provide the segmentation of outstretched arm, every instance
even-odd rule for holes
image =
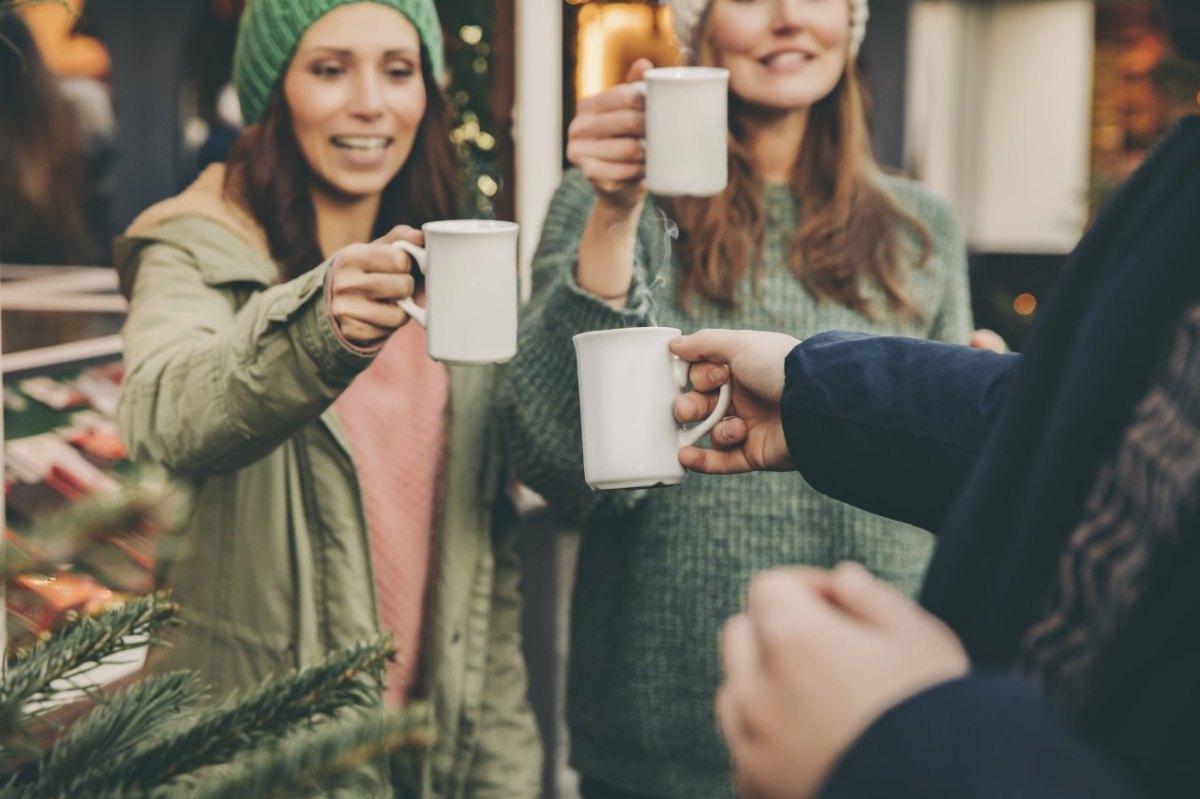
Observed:
[[[781,419],[793,462],[807,481],[821,492],[874,513],[936,531],[970,469],[1003,400],[1011,374],[1020,360],[1019,356],[924,340],[843,333],[827,333],[812,337],[788,354],[785,365],[785,386],[781,400]]]
[[[780,334],[750,331],[707,330],[676,340],[671,349],[691,363],[693,390],[676,402],[675,415],[684,424],[703,419],[715,402],[714,390],[732,376],[732,415],[713,429],[711,449],[683,448],[679,459],[689,469],[712,473],[797,469],[813,487],[833,497],[881,515],[935,530],[979,451],[1019,357],[926,340],[828,332],[801,342]]]

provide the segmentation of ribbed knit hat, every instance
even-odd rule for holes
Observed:
[[[336,7],[356,2],[375,2],[395,9],[409,19],[417,30],[435,72],[440,72],[443,67],[443,41],[441,28],[433,0],[248,0],[240,22],[234,56],[233,77],[244,121],[249,125],[260,121],[266,110],[269,98],[304,33],[316,20]]]
[[[685,48],[692,48],[695,29],[712,0],[666,0],[672,9],[675,29],[680,45]],[[850,29],[851,33],[850,52],[852,56],[856,56],[865,36],[867,23],[869,16],[868,0],[849,0],[850,8]]]

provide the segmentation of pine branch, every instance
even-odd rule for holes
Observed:
[[[188,671],[176,671],[152,676],[122,691],[73,726],[37,766],[30,796],[85,796],[87,792],[75,784],[83,782],[90,765],[128,756],[168,727],[179,722],[203,697],[204,689],[197,675]]]
[[[108,494],[96,495],[72,504],[64,510],[38,519],[33,537],[28,540],[28,551],[12,545],[0,548],[0,579],[7,580],[21,574],[44,572],[61,564],[78,560],[78,555],[108,539],[126,537],[132,532],[149,528],[161,531],[173,529],[183,517],[188,504],[188,490],[177,484],[146,480]]]
[[[164,594],[155,594],[135,599],[95,617],[81,617],[53,637],[11,654],[0,690],[0,744],[22,731],[26,714],[24,707],[31,699],[51,697],[62,690],[50,684],[58,680],[68,680],[90,669],[102,660],[140,645],[126,639],[148,639],[160,630],[177,624],[178,606]]]
[[[316,729],[295,736],[274,746],[265,747],[236,762],[234,768],[197,786],[172,786],[153,793],[154,799],[242,799],[246,797],[293,797],[303,790],[350,774],[380,755],[401,749],[419,750],[429,745],[431,738],[428,707],[414,704],[401,714],[374,713],[366,719],[358,718],[321,723]]]
[[[384,661],[395,652],[390,635],[339,650],[320,663],[296,673],[269,678],[247,694],[233,694],[218,707],[203,713],[193,722],[138,750],[128,757],[113,758],[87,773],[86,785],[78,783],[79,795],[93,796],[112,791],[148,790],[209,765],[227,762],[246,748],[287,735],[304,723],[331,716],[346,706],[368,707],[377,702],[377,694],[369,688],[365,678],[381,679]]]

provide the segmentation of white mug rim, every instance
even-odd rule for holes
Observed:
[[[516,231],[520,228],[518,223],[509,221],[478,219],[452,219],[428,222],[421,226],[424,233],[474,234],[489,233],[503,233]]]
[[[662,326],[645,326],[641,327],[622,328],[588,331],[573,335],[573,341],[583,341],[594,338],[613,338],[634,335],[643,335],[647,333],[657,333],[670,332],[677,336],[681,336],[682,332],[678,328]]]
[[[683,66],[656,67],[648,70],[643,74],[643,79],[648,81],[655,80],[675,82],[724,80],[729,78],[729,70],[724,68],[707,66]]]

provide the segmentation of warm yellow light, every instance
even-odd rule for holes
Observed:
[[[477,181],[477,186],[484,195],[490,197],[494,196],[497,192],[499,188],[498,184],[494,179],[487,175],[481,175]]]
[[[576,95],[581,99],[609,88],[625,79],[624,71],[635,57],[648,57],[658,65],[678,62],[678,52],[674,45],[673,26],[669,6],[655,8],[643,3],[582,4],[578,17]]]
[[[483,33],[481,27],[476,25],[468,25],[460,28],[459,33],[460,39],[465,43],[471,45],[476,45],[481,41]]]
[[[1037,300],[1035,296],[1029,293],[1023,293],[1014,298],[1013,305],[1014,311],[1020,315],[1025,316],[1031,315],[1036,310],[1037,304]]]

